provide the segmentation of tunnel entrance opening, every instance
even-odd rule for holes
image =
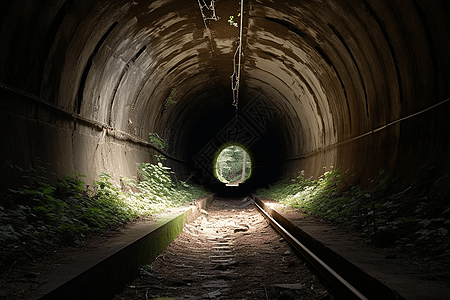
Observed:
[[[243,146],[235,144],[226,144],[217,151],[213,165],[213,172],[216,178],[228,187],[235,187],[249,179],[251,175],[251,168],[252,164],[250,156],[247,150]]]

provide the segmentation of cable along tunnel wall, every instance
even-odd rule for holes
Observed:
[[[214,2],[215,12],[221,19],[204,21],[196,1],[115,1],[63,2],[54,0],[42,4],[25,1],[8,1],[2,4],[0,79],[1,84],[38,98],[70,114],[47,108],[23,94],[1,87],[2,102],[1,115],[3,127],[8,128],[2,139],[1,155],[7,161],[21,166],[36,165],[38,157],[51,164],[50,168],[58,174],[85,173],[91,183],[103,171],[110,172],[118,183],[121,176],[132,177],[137,175],[137,162],[154,161],[155,149],[135,140],[148,140],[148,133],[158,133],[167,143],[168,162],[181,178],[195,171],[199,180],[208,179],[208,159],[200,163],[194,159],[202,156],[202,150],[212,143],[215,147],[234,138],[245,144],[254,160],[253,185],[268,183],[284,175],[293,176],[302,169],[307,176],[319,176],[330,166],[348,170],[355,182],[369,183],[382,167],[407,185],[425,173],[430,176],[430,188],[446,189],[431,183],[448,173],[449,127],[445,117],[449,111],[450,62],[447,54],[450,34],[448,1],[438,0],[355,1],[349,0],[271,2],[267,1],[244,1],[242,40],[242,57],[237,118],[230,81],[240,29],[227,23],[232,14],[237,21],[241,3],[227,0]],[[108,126],[137,139],[125,139],[109,130],[103,135],[104,131],[78,119],[74,116]],[[240,123],[233,130],[245,129],[242,136],[222,135],[237,119]],[[5,186],[13,183],[7,164],[3,163],[2,181]]]

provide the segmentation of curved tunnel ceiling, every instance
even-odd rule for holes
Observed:
[[[124,1],[49,1],[45,4],[22,1],[8,3],[2,27],[2,39],[9,47],[3,49],[1,81],[33,94],[67,111],[144,139],[152,132],[158,133],[168,144],[167,153],[182,165],[178,167],[180,173],[196,171],[201,180],[209,176],[204,168],[213,156],[211,152],[225,142],[234,140],[245,145],[253,156],[257,179],[264,184],[283,174],[293,174],[304,168],[312,176],[320,175],[324,168],[332,165],[351,170],[362,180],[367,180],[381,168],[411,170],[404,165],[424,154],[412,151],[415,122],[397,122],[449,98],[449,66],[450,6],[448,1],[393,0],[318,0],[278,2],[267,0],[244,0],[242,40],[239,29],[228,22],[230,15],[239,23],[240,2],[227,0],[213,1],[194,0]],[[232,59],[241,40],[242,52],[237,110],[233,105],[232,76],[238,65]],[[436,112],[431,116],[425,116],[423,120],[436,120],[433,128],[422,132],[422,138],[436,132],[435,140],[448,131],[443,116]],[[202,13],[209,18],[214,12],[220,19],[203,20]],[[435,155],[449,150],[446,143]],[[428,156],[420,161],[436,165]],[[448,104],[443,104],[441,113],[449,110]],[[30,37],[25,41],[21,40],[21,34]],[[30,70],[28,78],[23,76],[26,69]]]

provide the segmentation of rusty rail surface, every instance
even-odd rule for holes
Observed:
[[[255,201],[255,205],[260,212],[281,235],[302,255],[315,270],[319,273],[346,299],[356,299],[360,300],[364,299],[366,300],[368,299],[330,267],[300,242],[290,233],[284,228],[274,219],[259,205]]]

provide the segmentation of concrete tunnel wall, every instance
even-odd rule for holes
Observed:
[[[203,21],[201,12],[210,17],[212,12],[194,0],[127,1],[123,0],[45,1],[2,1],[0,8],[0,81],[2,136],[2,186],[14,185],[17,175],[8,165],[37,166],[39,157],[54,172],[60,175],[74,172],[87,175],[89,184],[103,171],[110,172],[117,183],[121,177],[137,177],[137,162],[155,161],[154,155],[162,152],[148,144],[148,134],[156,131],[169,145],[164,153],[179,178],[185,178],[195,171],[197,180],[210,184],[212,153],[226,141],[236,141],[248,148],[253,160],[253,186],[261,186],[284,175],[293,176],[303,169],[307,176],[319,176],[331,166],[347,170],[353,183],[369,184],[383,168],[405,185],[427,178],[426,189],[448,193],[449,149],[450,75],[450,2],[445,0],[319,0],[278,2],[266,0],[244,1],[241,75],[237,111],[234,106],[230,78],[234,69],[233,59],[239,40],[239,28],[229,25],[228,18],[233,15],[238,23],[239,1],[222,0],[214,2],[215,12],[220,19]]]

